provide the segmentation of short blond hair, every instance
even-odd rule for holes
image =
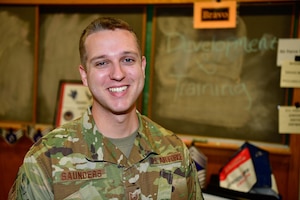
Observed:
[[[87,53],[86,55],[85,42],[87,37],[91,34],[99,31],[108,30],[113,30],[118,29],[127,30],[133,34],[136,39],[137,46],[140,54],[141,56],[141,49],[140,47],[138,38],[136,34],[133,30],[132,28],[126,21],[119,19],[111,17],[100,17],[91,22],[83,31],[80,37],[79,43],[79,47],[80,59],[81,63],[84,67],[86,70]]]

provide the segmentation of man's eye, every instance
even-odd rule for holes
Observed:
[[[135,60],[131,58],[126,58],[125,57],[124,62],[129,63],[133,63]]]
[[[98,66],[102,66],[106,64],[106,62],[104,61],[100,61],[102,62],[96,62],[95,65]]]

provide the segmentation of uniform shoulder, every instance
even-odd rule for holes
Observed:
[[[158,123],[154,121],[148,117],[144,115],[141,115],[142,123],[143,127],[149,128],[150,130],[155,132],[160,133],[165,136],[176,136],[173,131],[170,130],[164,127]]]
[[[65,147],[67,142],[68,143],[69,143],[76,140],[76,138],[81,137],[78,133],[80,133],[81,132],[77,130],[81,130],[81,125],[77,123],[79,122],[73,121],[71,122],[63,125],[52,130],[45,135],[41,138],[35,143],[33,144],[28,152],[29,156],[37,152],[44,152],[54,147],[60,148],[58,147]]]
[[[155,122],[149,118],[143,115],[141,116],[143,129],[145,134],[152,138],[155,141],[161,144],[170,144],[174,146],[184,146],[184,144],[182,140],[172,131],[166,128]]]

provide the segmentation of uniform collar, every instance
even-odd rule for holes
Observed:
[[[155,143],[152,138],[151,133],[150,126],[145,118],[137,111],[136,111],[139,121],[139,125],[138,132],[131,151],[129,158],[126,158],[119,149],[116,149],[115,144],[111,143],[109,139],[101,134],[98,130],[90,110],[89,108],[83,115],[82,120],[82,130],[83,136],[88,146],[88,151],[86,155],[87,160],[94,162],[108,162],[116,164],[120,166],[128,167],[143,160],[152,154],[159,154],[158,148],[155,148]]]

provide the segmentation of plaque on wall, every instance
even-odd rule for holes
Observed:
[[[84,86],[80,81],[61,81],[59,86],[59,90],[57,106],[56,115],[55,125],[58,126],[62,125],[81,116],[84,111],[90,106],[92,105],[92,96],[88,88],[89,87]]]

